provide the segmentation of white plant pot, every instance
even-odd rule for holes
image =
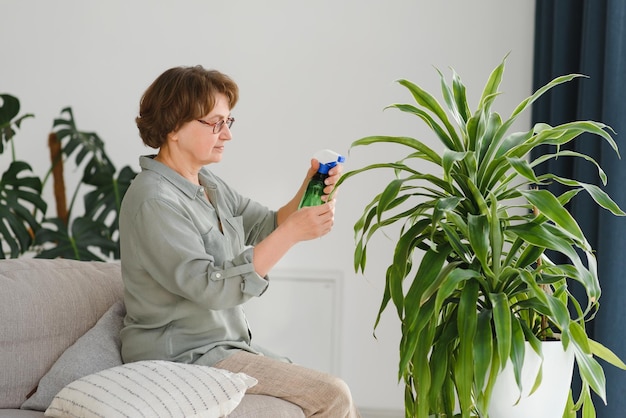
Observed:
[[[529,396],[541,364],[540,358],[526,342],[526,346],[524,364],[522,370],[522,391],[521,396],[514,377],[512,364],[509,360],[506,366],[497,379],[493,391],[489,407],[489,418],[557,418],[563,415],[571,384],[573,370],[574,354],[571,346],[564,352],[561,341],[542,342],[542,352],[544,357],[542,382],[533,394]]]

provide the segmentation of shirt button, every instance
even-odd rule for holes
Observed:
[[[215,277],[219,279],[220,277],[221,279],[221,273],[216,273]]]

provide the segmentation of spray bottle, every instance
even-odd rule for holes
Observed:
[[[345,157],[331,150],[326,149],[317,152],[314,156],[320,163],[317,173],[312,177],[309,183],[300,203],[299,208],[306,206],[316,206],[325,203],[322,199],[324,192],[325,184],[324,182],[328,175],[329,170],[336,165],[345,161]]]

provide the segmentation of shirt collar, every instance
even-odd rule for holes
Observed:
[[[146,155],[140,157],[139,161],[140,167],[144,170],[150,170],[155,172],[163,177],[184,193],[190,198],[193,198],[204,191],[203,187],[215,188],[214,183],[210,180],[208,170],[202,168],[199,175],[200,186],[195,185],[173,170],[164,164],[154,159],[155,155]]]

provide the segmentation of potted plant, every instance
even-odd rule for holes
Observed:
[[[11,147],[11,162],[0,177],[0,259],[18,257],[30,251],[38,258],[67,258],[81,260],[102,260],[106,258],[119,259],[118,218],[121,200],[136,173],[128,166],[123,167],[116,177],[116,168],[105,152],[104,143],[96,133],[82,131],[77,128],[71,107],[63,108],[61,116],[55,119],[49,141],[51,165],[43,180],[34,174],[31,165],[17,158],[15,147],[15,136],[23,121],[34,115],[28,114],[20,116],[20,102],[16,97],[8,94],[0,94],[0,154]],[[68,207],[66,203],[66,193],[63,171],[64,164],[72,157],[76,168],[82,168],[82,176],[76,184]],[[57,212],[55,217],[47,217],[48,204],[43,197],[45,187],[52,178]],[[83,193],[84,213],[76,215],[73,210],[81,191]]]
[[[421,118],[443,145],[440,153],[414,137],[372,136],[354,141],[350,147],[402,145],[408,150],[405,158],[392,162],[383,161],[346,172],[337,184],[372,170],[390,169],[394,176],[364,209],[362,217],[354,224],[355,235],[354,270],[365,272],[368,244],[375,233],[394,225],[398,232],[393,257],[386,271],[386,286],[374,328],[378,325],[382,313],[392,301],[401,323],[401,339],[399,347],[399,379],[404,382],[406,417],[451,417],[460,411],[460,417],[487,417],[492,393],[500,372],[510,363],[519,391],[525,353],[530,350],[543,360],[542,341],[555,340],[565,349],[573,351],[583,385],[574,404],[571,394],[564,417],[579,409],[592,416],[591,390],[605,401],[605,377],[596,356],[624,369],[626,365],[607,348],[587,337],[584,325],[596,312],[601,291],[597,275],[595,256],[581,229],[565,207],[581,191],[585,191],[602,207],[621,217],[626,214],[599,187],[551,174],[535,175],[534,167],[552,158],[582,158],[596,167],[602,182],[608,181],[599,164],[590,157],[564,149],[564,145],[586,132],[604,140],[618,153],[609,127],[596,121],[576,121],[556,126],[537,124],[525,132],[509,132],[517,117],[549,89],[579,77],[575,74],[558,77],[521,102],[505,121],[493,108],[505,67],[506,57],[489,76],[476,110],[471,112],[466,96],[466,87],[454,70],[450,84],[439,71],[446,110],[433,96],[407,79],[398,82],[408,89],[416,103],[387,106]],[[530,160],[530,151],[543,144],[556,145],[556,152]],[[573,280],[583,285],[586,300],[576,299],[567,285]],[[559,197],[542,187],[552,181],[570,187]],[[548,255],[552,252],[563,253],[571,263],[555,264]],[[542,366],[534,375],[534,391],[542,379]]]

